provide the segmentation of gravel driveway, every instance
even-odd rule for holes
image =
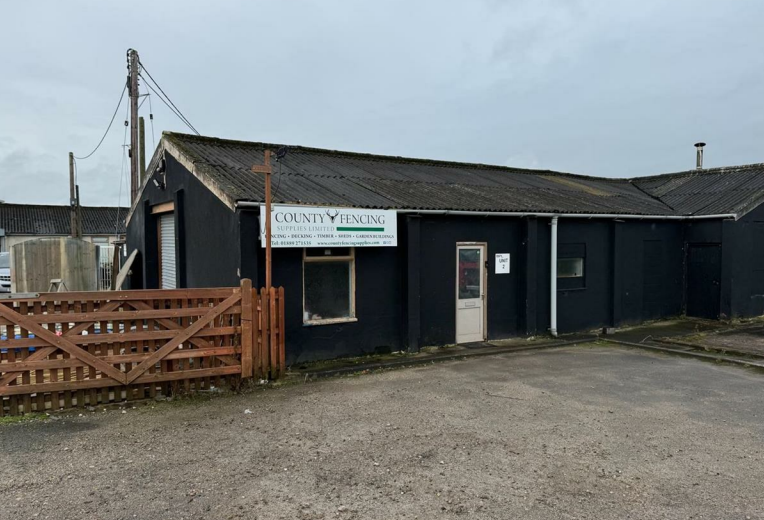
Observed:
[[[73,413],[61,419],[0,426],[0,519],[48,518],[55,519],[259,519],[526,518],[534,519],[603,518],[764,518],[764,374],[732,367],[608,346],[592,346],[495,356],[260,391],[209,400],[161,404],[120,411]]]

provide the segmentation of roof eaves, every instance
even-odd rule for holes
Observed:
[[[236,200],[232,197],[205,171],[209,166],[185,147],[178,140],[174,139],[174,133],[165,131],[147,169],[147,174],[140,187],[137,195],[131,206],[125,222],[127,227],[146,187],[151,180],[165,152],[169,153],[226,205],[234,212]]]
[[[212,177],[209,173],[210,166],[205,161],[183,146],[181,141],[174,138],[173,134],[167,132],[163,134],[163,141],[165,141],[165,149],[214,194],[233,211],[235,207],[236,200],[221,186]]]

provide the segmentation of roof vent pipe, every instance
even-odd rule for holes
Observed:
[[[704,148],[707,143],[699,142],[694,145],[696,148],[696,169],[703,169],[703,158]]]

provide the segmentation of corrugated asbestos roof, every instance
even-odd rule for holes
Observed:
[[[69,235],[71,230],[70,217],[70,207],[62,205],[37,205],[0,203],[0,228],[4,229],[7,235]],[[125,234],[125,219],[128,209],[112,207],[83,207],[81,208],[82,220],[82,230],[84,235],[114,235],[116,230],[119,234]]]
[[[735,213],[739,216],[756,207],[764,198],[764,164],[751,164],[753,165],[696,170],[633,179],[632,183],[649,194],[658,198],[673,208],[678,214],[695,215],[711,215],[723,213]]]
[[[739,212],[764,195],[764,165],[686,172],[634,179],[607,179],[543,170],[528,170],[505,167],[364,154],[291,146],[288,155],[279,163],[274,163],[274,203],[329,205],[386,209],[654,215],[702,215]],[[203,176],[234,201],[262,202],[264,198],[263,175],[250,172],[252,165],[263,163],[265,148],[275,151],[282,145],[237,141],[167,132],[162,135],[170,150],[177,150]]]

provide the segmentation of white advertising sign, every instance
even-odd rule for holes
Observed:
[[[397,246],[397,216],[396,211],[314,206],[296,206],[274,205],[272,208],[271,223],[272,248],[305,247],[364,247]],[[265,205],[260,205],[261,246],[265,248]]]
[[[495,274],[510,274],[510,254],[495,254]]]

